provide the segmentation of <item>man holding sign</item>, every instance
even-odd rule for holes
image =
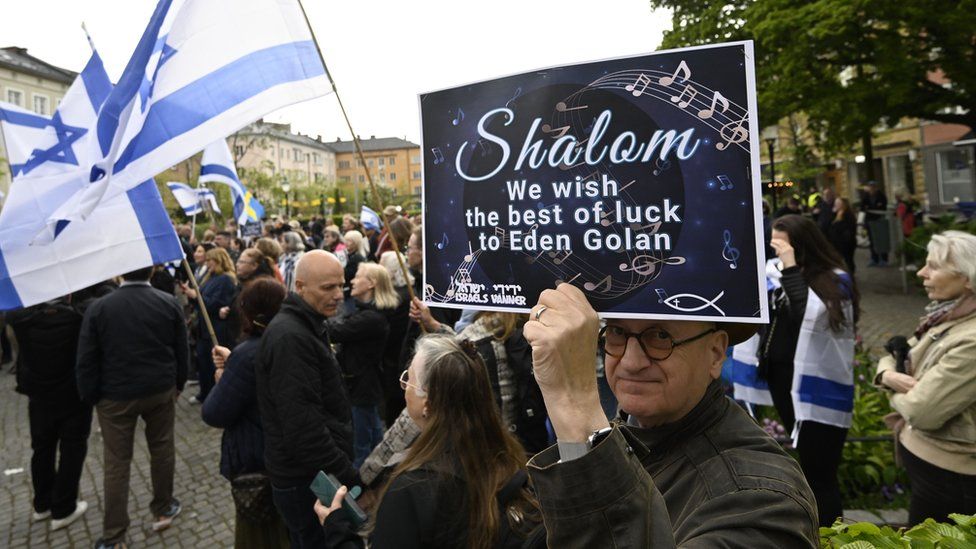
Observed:
[[[745,341],[769,319],[760,200],[758,123],[752,42],[737,42],[542,69],[420,95],[424,160],[425,302],[439,306],[530,313],[524,332],[532,346],[534,368],[559,445],[535,456],[529,464],[552,547],[816,547],[818,509],[798,465],[738,407],[725,398],[718,380],[728,346]],[[612,428],[601,408],[594,371],[598,343],[606,356],[606,376],[622,412]],[[466,121],[455,115],[462,109],[470,114]]]
[[[529,469],[545,519],[550,547],[748,547],[753,548],[818,547],[817,506],[798,465],[743,410],[726,398],[718,381],[727,346],[746,340],[756,329],[750,325],[696,321],[613,319],[600,331],[598,316],[579,289],[566,283],[542,293],[523,331],[532,346],[535,377],[541,387],[558,444],[531,459]],[[621,416],[612,428],[600,405],[593,362],[598,342],[605,352],[607,379],[620,404]]]

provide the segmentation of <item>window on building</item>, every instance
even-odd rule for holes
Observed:
[[[361,159],[358,159],[357,157],[356,162],[357,167],[362,167],[363,165]]]
[[[40,95],[33,95],[33,108],[34,112],[40,115],[48,115],[48,97]]]
[[[241,159],[244,155],[245,151],[245,147],[242,145],[236,145],[234,146],[235,154],[236,158]]]
[[[374,165],[374,160],[372,159],[368,159],[367,162],[369,167],[373,167]]]
[[[960,148],[950,150],[940,151],[936,154],[937,158],[937,177],[939,186],[940,200],[942,204],[953,204],[956,200],[963,201],[974,201],[973,153],[971,148]]]
[[[416,196],[420,196],[421,194],[421,187],[419,186],[415,186],[413,189],[413,194]]]
[[[411,158],[410,162],[416,164],[420,163],[421,159],[420,160],[420,155],[412,155]]]
[[[318,166],[322,165],[322,158],[320,154],[318,153],[312,153],[312,160],[314,164]]]
[[[323,182],[325,176],[321,173],[315,173],[314,175],[314,179],[315,183],[319,183]]]
[[[358,177],[358,181],[361,183],[363,183],[365,180],[365,176],[363,175],[359,175]]]
[[[412,175],[412,178],[415,179],[420,179],[421,177],[421,172],[419,171],[414,171]]]
[[[914,194],[915,190],[913,169],[909,156],[907,154],[903,155],[889,156],[884,159],[885,175],[885,179],[888,183],[889,198],[893,198],[899,193],[903,193]]]
[[[396,181],[396,174],[395,172],[391,172],[390,175],[390,180]]]
[[[383,157],[381,157],[377,159],[379,167],[380,166],[384,166],[385,164],[385,158]]]
[[[388,164],[392,166],[395,165],[395,157],[391,157],[390,156]]]
[[[346,160],[344,160],[338,162],[338,168],[341,169],[349,169],[350,167],[350,162]]]
[[[16,90],[7,88],[7,102],[19,106],[23,107],[23,92]]]
[[[303,152],[299,149],[297,148],[293,149],[294,153],[294,157],[295,161],[301,162],[305,160]]]

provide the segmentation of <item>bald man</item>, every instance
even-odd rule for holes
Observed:
[[[292,548],[325,547],[323,531],[313,511],[315,496],[308,487],[319,470],[333,474],[344,484],[351,487],[360,484],[358,472],[353,468],[351,406],[346,395],[338,364],[330,346],[325,321],[336,314],[343,297],[344,271],[336,257],[322,249],[303,254],[295,269],[295,290],[286,297],[279,312],[269,324],[262,338],[257,365],[257,390],[265,441],[265,466],[271,478],[274,502],[291,534]]]

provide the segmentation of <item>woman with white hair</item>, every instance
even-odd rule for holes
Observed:
[[[369,249],[369,245],[362,233],[356,230],[346,232],[342,237],[346,247],[347,259],[344,269],[346,282],[349,283],[355,276],[358,270],[359,264],[366,259]]]
[[[929,298],[933,300],[914,335],[907,343],[894,337],[887,347],[893,353],[879,362],[875,383],[889,391],[892,408],[897,412],[894,423],[899,457],[910,479],[912,491],[909,512],[910,524],[917,524],[928,518],[946,522],[948,513],[976,514],[976,294],[976,236],[958,231],[947,231],[932,237],[925,266],[918,272]]]
[[[302,237],[297,232],[289,231],[282,234],[281,238],[282,242],[283,253],[279,261],[279,269],[284,279],[284,284],[289,292],[295,291],[295,267],[305,251],[305,245]]]

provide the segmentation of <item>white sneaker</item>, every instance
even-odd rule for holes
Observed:
[[[45,520],[51,517],[51,512],[50,510],[39,513],[35,511],[32,514],[32,520],[35,522]]]
[[[61,529],[67,527],[83,515],[87,511],[88,505],[86,501],[78,501],[76,504],[76,508],[72,514],[62,519],[54,519],[51,523],[51,529],[52,531]]]

